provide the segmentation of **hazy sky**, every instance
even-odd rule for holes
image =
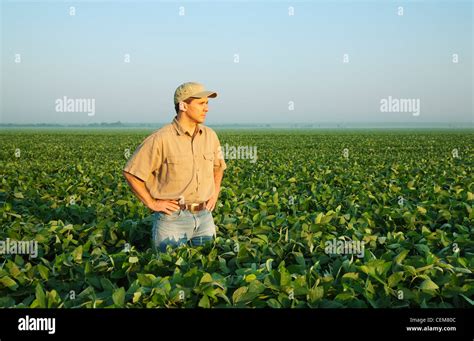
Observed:
[[[316,1],[310,2],[284,1],[73,1],[1,1],[1,79],[1,123],[18,123],[168,122],[174,117],[173,92],[184,81],[200,81],[220,95],[211,101],[207,123],[361,122],[473,122],[473,1],[467,1]],[[65,98],[95,100],[95,111],[92,117],[86,112],[59,112],[56,101]],[[381,101],[391,99],[393,105],[401,99],[413,106],[381,111]],[[419,115],[414,114],[415,104],[419,104]],[[404,8],[401,16],[399,6]]]

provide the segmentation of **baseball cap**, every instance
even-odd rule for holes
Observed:
[[[187,82],[180,85],[176,90],[174,96],[174,103],[176,104],[189,98],[199,98],[208,97],[213,98],[217,97],[217,93],[212,91],[207,91],[202,84],[195,82]]]

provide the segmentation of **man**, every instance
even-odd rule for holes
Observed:
[[[125,166],[123,173],[134,194],[149,208],[155,212],[152,233],[153,245],[164,253],[168,245],[174,247],[188,242],[192,245],[200,245],[212,240],[216,232],[212,212],[217,202],[223,175],[226,165],[220,150],[220,143],[216,134],[211,128],[201,125],[205,120],[208,109],[208,98],[215,98],[218,93],[205,90],[202,84],[191,82],[180,85],[175,91],[174,100],[176,115],[172,123],[163,127],[147,137],[137,149]]]

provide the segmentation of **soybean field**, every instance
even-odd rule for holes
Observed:
[[[151,247],[152,212],[133,195],[122,174],[127,158],[151,131],[139,130],[34,129],[36,130],[1,130],[0,247],[0,307],[94,308],[113,307],[153,308],[158,307],[216,307],[331,308],[345,307],[376,308],[427,307],[434,308],[473,307],[474,300],[474,131],[470,130],[217,130],[222,146],[226,146],[227,166],[217,207],[213,212],[218,237],[210,244],[194,248],[183,246],[160,254]],[[257,158],[253,160],[231,153],[240,146],[256,151]],[[31,247],[29,254],[21,252],[20,241]]]

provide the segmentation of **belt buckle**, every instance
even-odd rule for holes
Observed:
[[[197,211],[195,210],[200,207],[198,206],[201,204],[194,203],[193,202],[190,206],[191,209],[189,210],[193,213]]]

